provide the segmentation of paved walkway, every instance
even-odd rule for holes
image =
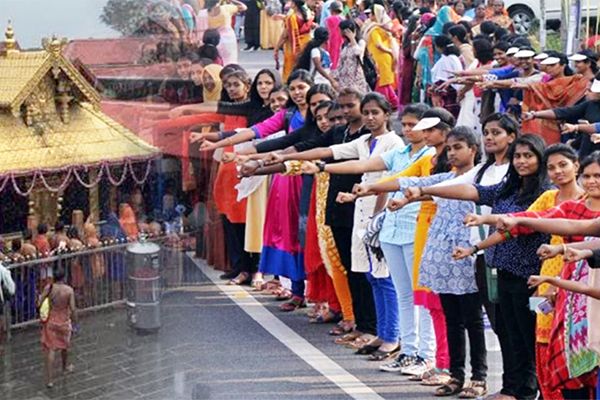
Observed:
[[[178,291],[165,294],[162,307],[163,325],[158,334],[141,336],[127,327],[125,309],[113,309],[86,315],[81,321],[82,333],[74,339],[72,355],[76,371],[71,375],[57,379],[55,388],[47,390],[42,383],[42,360],[37,327],[15,332],[0,363],[0,398],[13,400],[32,399],[224,399],[316,399],[430,399],[431,390],[408,382],[403,376],[379,372],[377,363],[368,362],[346,349],[336,345],[326,333],[330,326],[310,325],[302,312],[284,314],[277,310],[277,303],[268,297],[238,288],[214,284],[217,273],[200,262],[188,260],[187,265],[195,284]],[[491,386],[497,389],[500,369],[498,352],[490,352]]]

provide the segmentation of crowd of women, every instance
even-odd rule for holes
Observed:
[[[424,1],[415,8],[410,4],[364,0],[355,7],[329,0],[317,15],[301,0],[292,0],[285,21],[286,29],[275,49],[276,63],[283,48],[283,87],[278,71],[260,70],[253,81],[241,66],[233,64],[203,72],[205,102],[176,108],[154,127],[157,133],[180,131],[199,190],[207,194],[203,255],[212,266],[232,269],[222,275],[232,284],[249,284],[282,300],[281,311],[291,312],[315,304],[307,313],[311,323],[335,323],[330,332],[338,343],[381,363],[381,371],[396,372],[432,388],[434,395],[480,398],[488,393],[485,314],[498,338],[502,355],[502,389],[489,398],[505,399],[583,399],[595,398],[600,345],[598,257],[600,201],[600,153],[595,152],[600,126],[600,78],[597,74],[597,55],[589,48],[569,56],[551,50],[538,54],[528,39],[514,34],[502,0],[485,3]],[[466,379],[466,331],[469,341],[471,379]],[[398,108],[402,138],[390,128]],[[218,129],[198,129],[208,124],[219,125]]]

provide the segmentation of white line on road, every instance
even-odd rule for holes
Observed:
[[[222,291],[246,313],[272,335],[304,361],[354,399],[359,400],[384,400],[381,396],[339,365],[297,333],[290,328],[269,311],[249,293],[242,287],[222,284],[223,280],[219,279],[219,272],[207,266],[204,262],[192,258],[204,274]]]

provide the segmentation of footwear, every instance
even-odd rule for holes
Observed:
[[[346,321],[342,320],[333,328],[328,332],[329,335],[336,336],[344,335],[353,331],[355,327],[355,325],[354,321]]]
[[[421,385],[426,386],[439,386],[448,384],[452,379],[448,372],[436,369],[435,373],[431,376],[423,379],[422,378]]]
[[[250,275],[246,272],[240,272],[235,278],[231,279],[228,283],[230,285],[241,285],[245,284],[250,283],[251,279]]]
[[[463,387],[462,391],[459,393],[458,397],[464,399],[477,399],[487,394],[488,389],[487,385],[485,381],[472,381]]]
[[[310,319],[310,323],[320,324],[331,323],[336,323],[342,320],[342,316],[341,312],[336,312],[329,310],[328,310],[324,313],[322,313],[318,315],[314,318]]]
[[[389,351],[383,351],[379,349],[378,349],[374,352],[368,357],[368,361],[382,361],[394,356],[400,351],[400,347],[399,345]]]
[[[326,304],[322,303],[315,303],[314,305],[306,314],[309,319],[313,319],[317,317],[319,315],[327,310],[327,308]]]
[[[438,397],[452,396],[461,392],[464,386],[464,382],[461,382],[455,378],[451,378],[446,384],[444,384],[436,389],[434,395]]]
[[[287,289],[283,288],[281,288],[281,289],[276,295],[275,300],[278,301],[283,301],[292,299],[293,296],[291,291]]]
[[[342,336],[335,339],[334,343],[342,345],[346,345],[354,341],[362,335],[362,333],[358,331],[354,330]]]
[[[297,296],[293,296],[291,300],[291,301],[285,303],[281,305],[279,309],[284,312],[289,312],[294,311],[300,308],[304,308],[306,307],[306,303],[304,298]]]
[[[354,354],[361,355],[370,355],[374,353],[379,349],[380,345],[376,344],[367,344],[357,349],[359,350],[357,350]]]
[[[492,394],[484,398],[484,400],[515,400],[517,399],[513,396],[504,394],[500,392],[498,392],[493,394]]]
[[[411,365],[401,369],[401,375],[407,375],[420,376],[426,372],[431,368],[429,364],[421,357],[417,356],[415,362]]]
[[[239,272],[234,270],[231,271],[226,273],[221,274],[219,277],[221,279],[225,280],[229,280],[233,279],[238,276]]]
[[[361,334],[360,336],[355,338],[354,340],[349,342],[345,344],[346,347],[352,349],[357,350],[364,346],[372,343],[376,338],[376,337],[370,334]]]
[[[404,354],[400,354],[394,361],[388,364],[384,364],[379,367],[380,370],[386,372],[400,372],[404,368],[414,365],[418,360],[416,356],[411,356]]]
[[[241,50],[245,52],[252,51],[253,47],[249,45],[248,45],[243,49]]]

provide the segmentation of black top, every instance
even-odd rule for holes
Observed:
[[[321,134],[315,126],[310,126],[304,125],[304,126],[279,138],[263,141],[255,145],[257,153],[262,153],[285,149],[291,146],[294,146],[298,152],[314,148],[315,147],[305,147],[301,145],[299,149],[298,145],[301,143],[312,140]]]
[[[325,225],[340,227],[352,228],[353,226],[355,204],[353,202],[341,204],[335,201],[339,192],[351,192],[354,185],[361,182],[362,174],[331,174],[327,198]],[[315,138],[311,141],[299,145],[303,146],[326,147],[337,144],[350,142],[360,137],[365,134],[370,134],[369,130],[363,127],[354,134],[350,134],[348,127],[336,127],[326,133]]]
[[[566,121],[572,123],[577,123],[578,120],[586,120],[591,123],[600,122],[600,101],[591,101],[587,100],[570,107],[557,108],[553,110],[557,119]],[[584,134],[580,134],[579,147],[579,152],[580,158],[582,158],[597,150],[600,150],[600,144],[595,144],[591,142],[590,135]]]
[[[247,116],[247,120],[248,126],[252,126],[271,117],[273,114],[269,106],[250,101],[246,101],[237,103],[219,101],[217,107],[217,114],[232,115]]]
[[[590,268],[596,269],[600,268],[600,249],[595,249],[597,250],[593,250],[593,256],[587,259],[588,264]]]

